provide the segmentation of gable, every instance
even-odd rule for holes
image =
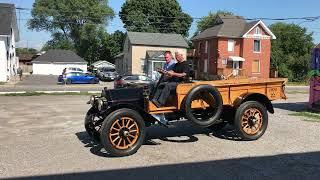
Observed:
[[[276,37],[266,25],[260,20],[261,21],[259,21],[254,25],[246,32],[244,33],[243,37],[246,38],[252,38],[256,37],[266,39],[276,39]],[[257,27],[259,27],[261,32],[261,34],[255,34],[255,31]]]
[[[270,34],[268,34],[268,33],[259,23],[258,25],[254,27],[251,31],[248,32],[248,34],[253,35],[255,34],[256,28],[259,28],[261,33],[261,35],[265,35],[270,36]]]

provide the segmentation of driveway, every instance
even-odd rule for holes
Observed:
[[[19,86],[47,86],[56,85],[57,83],[58,76],[52,75],[29,75],[24,78],[23,81],[18,82],[16,85]]]
[[[99,144],[92,141],[84,130],[83,121],[85,114],[89,107],[86,103],[88,96],[48,96],[14,97],[0,96],[0,178],[25,179],[76,179],[208,179],[315,179],[320,179],[320,123],[303,121],[301,117],[287,115],[293,112],[304,109],[308,98],[308,94],[300,94],[288,94],[289,100],[274,101],[275,114],[269,116],[269,126],[263,137],[256,141],[238,141],[229,127],[220,132],[212,132],[207,129],[195,127],[185,121],[177,123],[175,128],[151,127],[147,129],[148,139],[135,155],[119,158],[110,157]]]

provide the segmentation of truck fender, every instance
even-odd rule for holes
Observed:
[[[233,107],[238,108],[243,102],[250,101],[256,101],[262,104],[267,108],[268,112],[272,114],[274,113],[274,109],[272,104],[268,97],[263,94],[257,93],[245,93],[241,95],[233,102]]]

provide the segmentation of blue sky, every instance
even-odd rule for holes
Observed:
[[[296,0],[287,1],[275,0],[267,0],[263,1],[251,0],[184,0],[178,0],[183,10],[193,17],[202,17],[206,15],[211,11],[214,12],[218,10],[225,10],[233,12],[234,14],[243,16],[247,18],[254,18],[261,17],[274,18],[299,17],[320,16],[320,0],[310,0],[306,1]],[[29,11],[21,11],[20,30],[21,28],[21,40],[17,46],[26,47],[26,46],[40,49],[45,42],[50,39],[50,34],[43,32],[39,32],[28,30],[26,26],[26,22],[31,16]],[[320,19],[312,22],[303,22],[303,20],[285,21],[288,23],[300,23],[300,25],[307,28],[309,32],[314,32],[313,38],[315,43],[320,43]],[[12,3],[16,5],[16,7],[31,8],[34,0],[0,0],[0,2],[8,3]],[[120,30],[125,31],[122,27],[123,25],[119,17],[115,17],[109,24],[107,27],[107,32],[112,32],[116,30]],[[117,14],[125,0],[109,0],[109,5]],[[196,21],[194,21],[190,30],[191,35],[196,29]],[[268,26],[276,21],[265,21],[264,21]]]

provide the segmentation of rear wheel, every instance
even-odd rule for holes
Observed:
[[[71,79],[66,79],[66,84],[71,84],[72,83]]]
[[[235,129],[238,135],[244,140],[256,140],[260,138],[265,132],[267,128],[268,122],[268,115],[266,107],[261,104],[261,103],[254,101],[247,101],[240,105],[236,112],[234,121]]]
[[[97,82],[93,79],[91,79],[90,82],[90,84],[95,84]]]
[[[143,118],[141,117],[139,113],[130,109],[124,108],[116,111],[107,116],[104,121],[102,127],[100,136],[103,146],[107,152],[114,156],[125,156],[134,154],[141,146],[144,140],[146,132],[145,131],[145,126]]]

